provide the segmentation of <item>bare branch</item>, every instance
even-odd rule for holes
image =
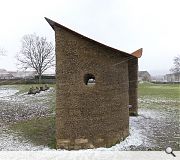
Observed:
[[[25,35],[22,39],[22,44],[20,52],[18,54],[17,59],[20,64],[24,67],[28,68],[32,68],[35,69],[39,77],[43,74],[43,72],[50,68],[54,66],[55,60],[54,47],[52,43],[47,41],[48,40],[44,37],[40,37],[35,34],[30,34],[32,35]]]
[[[3,48],[0,48],[0,56],[5,56],[7,51]]]
[[[174,65],[170,70],[170,72],[177,74],[180,74],[180,55],[176,56],[178,57],[174,57],[173,61],[174,59]]]

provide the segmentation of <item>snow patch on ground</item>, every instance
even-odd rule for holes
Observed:
[[[134,117],[130,117],[130,133],[128,137],[123,141],[122,141],[114,146],[113,146],[110,148],[99,148],[95,150],[106,151],[117,151],[126,150],[130,150],[139,146],[144,145],[149,146],[153,146],[153,145],[149,140],[148,142],[148,137],[143,132],[143,128],[141,128],[141,125],[146,124],[143,124],[147,122],[143,121],[145,122],[141,121],[146,117],[147,118],[145,114],[149,115],[148,112],[140,112],[141,116],[142,114],[143,116]]]
[[[148,96],[144,96],[143,98],[139,98],[138,101],[140,103],[153,104],[151,103],[162,104],[167,104],[176,103],[180,101],[168,99],[158,97],[154,98],[151,97],[150,99]]]
[[[43,150],[47,148],[44,146],[37,146],[26,140],[22,137],[19,136],[14,133],[8,133],[6,132],[10,132],[6,130],[3,126],[4,130],[3,132],[1,128],[0,139],[0,151],[29,151],[29,150],[34,151]]]
[[[15,89],[1,88],[0,89],[0,98],[5,97],[11,96],[17,93],[19,90]]]
[[[132,148],[130,147],[135,147],[140,146],[143,142],[143,134],[142,136],[141,131],[136,129],[136,127],[131,127],[130,130],[130,135],[123,141],[110,148],[98,148],[94,150],[101,151],[116,151],[125,150],[129,150]]]
[[[19,91],[17,90],[9,89],[9,94],[3,94],[5,95],[4,97],[0,97],[0,122],[1,120],[5,123],[6,122],[11,122],[23,120],[30,119],[34,117],[44,116],[50,114],[51,110],[49,104],[50,97],[48,95],[53,92],[55,91],[53,90],[55,89],[51,88],[47,91],[43,91],[38,94],[32,95],[28,95],[27,93],[19,94],[14,94]],[[0,92],[3,92],[7,90],[5,90],[1,88],[0,87]],[[7,96],[10,95],[12,96]]]
[[[39,94],[33,95],[28,95],[27,93],[19,94],[15,94],[20,91],[19,90],[12,88],[10,88],[0,87],[0,151],[26,151],[49,150],[48,147],[44,146],[38,146],[30,142],[29,140],[22,137],[18,134],[8,130],[8,125],[12,122],[29,119],[50,114],[50,108],[48,104],[49,102],[49,97],[48,95],[53,92],[55,92],[53,88],[48,89],[50,90],[40,92]]]

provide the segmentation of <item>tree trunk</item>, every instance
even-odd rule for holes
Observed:
[[[42,76],[43,75],[39,74],[39,84],[41,84],[42,80]]]

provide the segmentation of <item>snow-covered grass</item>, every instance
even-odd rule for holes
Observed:
[[[53,116],[54,114],[55,102],[55,91],[53,86],[48,90],[47,91],[43,91],[38,94],[34,95],[28,95],[27,93],[31,85],[10,85],[8,86],[0,86],[0,94],[1,92],[0,101],[0,128],[1,126],[0,133],[0,150],[41,150],[45,148],[47,148],[44,145],[33,143],[33,141],[23,133],[28,133],[26,132],[21,133],[20,130],[17,133],[15,127],[13,128],[16,124],[19,124],[24,127],[24,131],[31,128],[26,125],[21,125],[26,122],[30,122],[33,120],[37,120],[39,125],[39,119],[41,119],[45,116],[45,121],[47,116]],[[37,133],[33,134],[32,132],[31,134],[37,137]],[[47,142],[47,147],[48,143],[47,140],[44,141]],[[46,126],[45,122],[43,125]],[[35,126],[31,126],[32,128]]]
[[[12,132],[5,127],[1,127],[0,132],[0,150],[3,151],[12,151],[16,150],[21,151],[26,151],[30,150],[34,151],[47,149],[46,148],[46,147],[42,145],[40,145],[38,146],[32,143],[27,139],[26,139],[18,134],[14,132]]]
[[[4,88],[0,88],[0,98],[5,97],[7,97],[13,95],[19,91],[20,90],[14,89]]]
[[[54,88],[51,87],[49,90],[40,92],[39,94],[33,95],[27,95],[28,89],[23,93],[22,94],[21,90],[17,90],[16,88],[23,88],[18,86],[18,87],[13,86],[10,88],[11,86],[7,86],[2,89],[1,87],[0,90],[3,96],[4,94],[5,96],[0,97],[0,113],[1,111],[0,118],[0,122],[2,119],[2,121],[10,123],[10,122],[14,122],[22,120],[31,119],[37,117],[41,117],[47,115],[52,114],[52,110],[54,110],[55,106],[55,100],[54,98],[55,92]],[[52,105],[48,104],[53,101]],[[6,91],[9,90],[8,92]]]
[[[55,101],[55,90],[52,85],[50,90],[34,95],[27,95],[27,90],[31,85],[27,86],[19,85],[17,86],[4,86],[0,87],[0,94],[6,96],[0,97],[0,150],[53,150],[54,142],[52,137],[55,137],[54,113]],[[179,123],[180,101],[178,98],[179,86],[175,85],[161,85],[163,86],[147,83],[143,83],[139,85],[139,117],[130,117],[130,135],[123,141],[110,148],[105,148],[91,149],[87,151],[108,151],[131,150],[141,151],[142,150],[163,150],[167,146],[171,146],[175,150],[179,150],[180,133],[179,128]]]
[[[50,148],[54,148],[56,147],[55,132],[55,115],[49,115],[51,116],[47,116],[38,118],[32,118],[34,119],[19,122],[11,126],[10,129],[17,132],[20,135],[27,139],[31,142],[38,146],[47,146]]]

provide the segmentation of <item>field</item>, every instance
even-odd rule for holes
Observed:
[[[55,88],[52,84],[49,90],[35,95],[27,95],[28,89],[33,85],[5,85],[0,87],[0,150],[50,150],[55,148]],[[161,84],[141,83],[139,86],[139,96],[138,100],[139,104],[139,116],[135,117],[130,117],[130,136],[120,143],[110,148],[99,148],[95,150],[159,150],[164,150],[167,146],[171,146],[175,150],[180,150],[180,128],[179,124],[180,120],[180,90],[179,85],[171,84]]]

